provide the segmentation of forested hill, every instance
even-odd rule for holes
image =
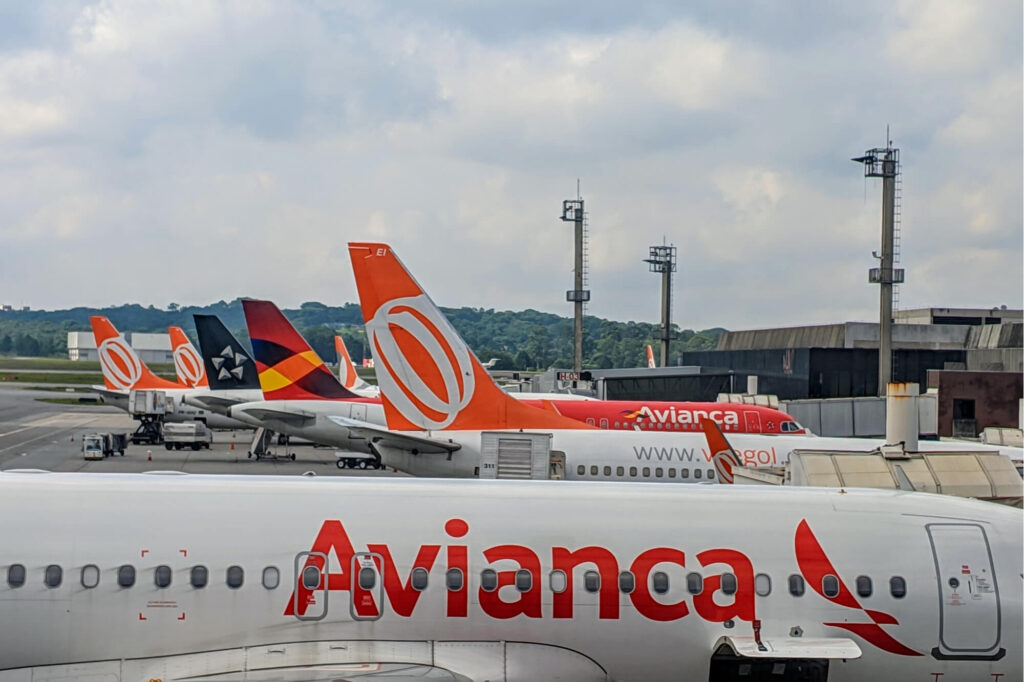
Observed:
[[[27,356],[66,356],[67,331],[89,331],[89,315],[106,315],[121,332],[165,332],[169,325],[180,325],[195,340],[192,313],[217,315],[240,339],[248,340],[240,300],[229,302],[221,301],[205,307],[182,307],[172,304],[165,310],[133,304],[100,309],[83,308],[55,311],[0,311],[0,353]],[[471,308],[443,308],[444,313],[482,361],[497,357],[496,369],[545,369],[552,366],[572,367],[572,319],[528,309],[516,312]],[[657,345],[658,326],[646,323],[621,322],[585,317],[585,366],[592,368],[635,367],[645,364],[645,345]],[[326,361],[335,362],[333,336],[336,331],[342,335],[355,362],[368,355],[359,306],[351,302],[339,307],[308,301],[296,309],[285,309],[285,314]],[[677,330],[678,341],[673,344],[673,351],[713,349],[722,328],[699,331]]]

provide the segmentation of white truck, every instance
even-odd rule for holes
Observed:
[[[82,435],[82,446],[83,458],[89,460],[100,460],[107,456],[112,456],[116,454],[124,455],[127,439],[127,435],[123,433],[94,433]]]
[[[197,452],[200,448],[209,449],[212,441],[212,433],[203,421],[192,421],[180,423],[164,423],[161,429],[166,450],[178,450],[188,447]]]

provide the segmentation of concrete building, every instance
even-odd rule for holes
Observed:
[[[682,353],[682,364],[700,366],[706,369],[729,370],[741,376],[758,375],[760,392],[776,394],[782,399],[853,397],[877,395],[878,323],[848,322],[838,324],[726,332],[721,336],[717,350]],[[908,321],[893,325],[893,380],[928,385],[928,369],[1012,372],[1024,372],[1024,326],[1020,310],[930,308],[900,312],[896,319]]]
[[[938,435],[943,436],[975,438],[987,427],[1019,427],[1019,405],[1024,392],[1024,376],[1019,372],[1001,372],[942,370],[928,370],[928,390],[937,392],[937,419]]]
[[[142,360],[147,363],[169,363],[174,361],[169,334],[137,333],[126,334],[126,339]],[[69,360],[97,361],[99,358],[94,336],[91,331],[85,332],[68,332],[67,344]]]

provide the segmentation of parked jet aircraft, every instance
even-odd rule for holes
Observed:
[[[169,326],[168,330],[170,338],[178,383],[192,388],[209,386],[201,357],[182,329],[176,326]]]
[[[581,429],[579,422],[549,420],[554,416],[509,398],[498,389],[460,337],[386,244],[350,244],[350,252],[384,406],[388,432],[370,424],[357,424],[361,417],[335,419],[353,432],[367,437],[387,465],[422,476],[543,476],[551,464],[564,457],[565,477],[607,480],[707,481],[716,477],[713,457],[701,432],[629,431],[600,431]],[[868,439],[815,438],[812,446],[807,436],[736,434],[729,436],[745,466],[776,466],[787,462],[792,449],[864,450],[882,444]],[[964,449],[967,444],[935,444],[935,449]]]
[[[192,395],[210,393],[209,387],[192,388],[163,379],[152,373],[146,365],[106,317],[93,315],[90,319],[98,350],[105,383],[105,387],[92,387],[105,402],[128,412],[130,391],[143,390],[162,391],[173,404],[173,410],[164,415],[165,421],[176,422],[197,420],[205,422],[210,428],[221,429],[252,428],[248,424],[202,408],[187,404],[185,398]],[[251,392],[238,398],[248,400],[254,399]]]
[[[209,379],[209,391],[192,393],[184,398],[185,403],[227,416],[227,408],[236,404],[262,400],[263,396],[251,350],[244,347],[231,333],[216,316],[193,314],[200,347],[200,355],[204,368],[204,372]]]
[[[697,680],[998,682],[1022,679],[1022,515],[1019,509],[933,495],[882,491],[608,484],[204,476],[2,473],[0,481],[0,680],[82,680],[370,680],[616,681]]]
[[[358,374],[349,354],[342,337],[337,335],[334,338],[336,351],[338,358],[338,380],[343,386],[357,395],[368,397],[379,397],[379,387],[370,384],[362,379]]]

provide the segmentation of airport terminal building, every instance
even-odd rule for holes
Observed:
[[[128,342],[144,362],[165,363],[174,361],[169,334],[149,333],[130,333],[125,335]],[[67,344],[69,360],[97,361],[99,359],[94,336],[91,331],[73,331],[68,333]]]

